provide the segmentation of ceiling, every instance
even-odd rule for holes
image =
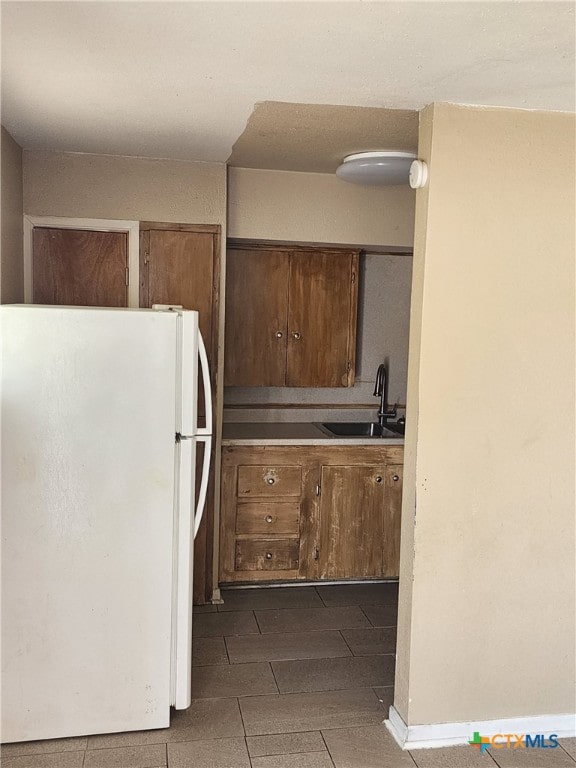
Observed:
[[[393,110],[384,108],[264,102],[258,105],[250,117],[247,126],[234,145],[231,156],[228,160],[230,166],[329,173],[333,174],[345,155],[360,151],[386,147],[406,151],[416,151],[418,144],[418,112],[414,110]]]
[[[22,146],[29,148],[225,162],[253,167],[332,171],[340,155],[360,149],[415,147],[417,110],[434,101],[565,111],[575,111],[574,8],[573,2],[330,2],[76,2],[4,2],[2,6],[2,123]]]

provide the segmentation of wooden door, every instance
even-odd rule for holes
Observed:
[[[128,234],[120,232],[106,232],[76,229],[66,229],[35,227],[33,231],[33,304],[127,307],[128,299]]]
[[[199,326],[208,347],[212,336],[214,281],[214,235],[209,233],[165,230],[143,230],[144,251],[149,251],[146,256],[148,272],[147,279],[142,281],[141,296],[141,305],[150,307],[154,304],[172,304],[181,305],[186,309],[193,309],[199,311]]]
[[[211,226],[141,222],[140,245],[140,306],[150,307],[155,304],[179,305],[199,311],[199,326],[205,342],[211,371],[212,399],[215,404],[217,373],[217,346],[220,267],[219,248],[219,227]],[[195,541],[194,552],[194,601],[201,604],[211,597],[212,577],[214,506],[214,462],[215,452],[213,439],[211,469],[205,513]],[[201,476],[204,446],[198,443],[196,467],[197,478]],[[201,422],[205,412],[203,383],[199,380],[199,411]],[[197,481],[196,496],[200,486]]]
[[[212,366],[214,355],[211,343],[214,325],[217,321],[213,311],[213,304],[216,287],[214,283],[214,235],[210,233],[190,231],[149,229],[141,231],[141,258],[144,268],[141,275],[141,306],[151,307],[155,304],[169,304],[180,305],[187,309],[193,309],[199,311],[199,327],[206,345],[209,361]],[[201,419],[205,413],[205,401],[202,380],[199,380],[199,412]]]
[[[285,384],[286,368],[286,346],[288,303],[289,253],[275,250],[248,250],[228,249],[226,280],[225,368],[224,379],[225,386],[281,386]]]
[[[316,250],[292,252],[290,263],[290,300],[288,316],[287,385],[297,387],[332,387],[349,386],[353,385],[356,326],[356,281],[358,256],[350,252],[320,251]]]
[[[384,464],[362,466],[323,466],[321,470],[318,551],[318,576],[326,579],[378,577],[382,576],[382,557],[383,514],[386,492],[386,468]]]
[[[403,479],[403,465],[399,465],[387,465],[386,470],[386,503],[384,509],[384,515],[383,528],[384,532],[383,543],[383,565],[382,576],[399,578],[401,516]]]

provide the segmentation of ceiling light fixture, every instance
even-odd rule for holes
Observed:
[[[418,157],[415,153],[400,151],[372,151],[353,154],[346,156],[336,171],[336,175],[344,181],[372,186],[408,184],[411,163]]]

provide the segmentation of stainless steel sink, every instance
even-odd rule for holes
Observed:
[[[383,426],[375,422],[337,422],[333,423],[324,423],[319,426],[333,436],[346,437],[368,437],[393,438],[404,434],[404,430],[403,425],[391,424]]]

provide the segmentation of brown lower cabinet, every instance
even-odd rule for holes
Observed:
[[[222,465],[220,549],[220,583],[316,579],[397,578],[399,573],[400,517],[401,510],[403,446],[228,446],[223,448]]]

